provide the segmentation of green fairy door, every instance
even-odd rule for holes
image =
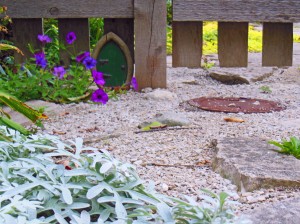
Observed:
[[[126,82],[127,76],[128,67],[125,55],[117,43],[111,40],[103,45],[97,58],[97,71],[103,72],[104,74],[105,82],[106,80],[105,86],[110,86],[108,87],[117,86],[121,86]]]

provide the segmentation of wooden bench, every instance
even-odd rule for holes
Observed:
[[[53,18],[58,19],[59,39],[64,40],[67,33],[71,31],[75,32],[77,36],[75,47],[78,52],[90,50],[89,37],[89,27],[88,18],[95,17],[104,17],[104,27],[105,33],[114,32],[123,39],[128,46],[135,59],[135,75],[139,84],[140,89],[147,87],[158,88],[166,88],[166,0],[91,0],[87,1],[79,0],[40,0],[36,1],[28,0],[3,0],[0,4],[8,7],[7,13],[13,20],[13,27],[14,43],[24,52],[27,57],[32,56],[28,50],[28,42],[35,48],[40,47],[36,36],[43,33],[43,18]],[[68,57],[65,51],[60,51],[61,59],[67,61]],[[24,59],[16,54],[16,61],[20,62]]]
[[[262,66],[291,66],[293,53],[293,22],[300,22],[300,4],[299,0],[173,0],[173,67],[200,67],[200,63],[202,55],[202,21],[218,21],[218,53],[220,66],[225,67],[246,67],[248,64],[248,22],[263,22],[263,38],[262,61]]]

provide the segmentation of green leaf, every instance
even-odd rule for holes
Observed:
[[[102,183],[99,184],[89,189],[86,195],[87,198],[90,199],[94,198],[95,197],[101,193],[105,187],[102,185]]]
[[[63,186],[61,186],[60,189],[62,193],[62,195],[64,202],[68,204],[69,205],[73,203],[73,198],[70,191],[67,187]]]
[[[38,184],[40,183],[25,183],[27,184],[20,185],[16,187],[13,189],[7,191],[1,195],[0,196],[0,203],[15,196],[16,195],[24,193],[24,192],[33,188],[40,185]]]
[[[116,202],[115,206],[115,210],[118,218],[119,219],[125,220],[127,215],[127,214],[126,210],[121,201],[120,197],[118,193],[115,193],[114,196]]]
[[[162,217],[165,223],[175,223],[175,220],[173,218],[170,207],[167,204],[163,203],[158,203],[157,206],[158,211],[157,209],[158,214]]]

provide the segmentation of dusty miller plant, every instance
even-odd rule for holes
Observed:
[[[140,178],[131,164],[122,163],[113,157],[106,151],[84,146],[82,139],[78,138],[73,141],[63,142],[55,136],[49,135],[36,135],[26,136],[0,125],[0,132],[13,140],[13,142],[0,141],[0,223],[28,224],[57,223],[63,224],[116,223],[197,223],[234,223],[237,219],[231,209],[227,207],[226,194],[215,195],[211,193],[204,197],[205,201],[201,206],[188,196],[186,201],[168,197],[157,193],[152,185],[146,186]],[[54,158],[63,158],[69,161],[69,165],[56,164]]]

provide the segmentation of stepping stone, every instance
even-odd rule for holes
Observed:
[[[279,186],[286,187],[300,187],[300,160],[299,160],[292,156],[281,154],[275,151],[275,150],[279,149],[274,146],[269,144],[264,140],[256,138],[225,138],[217,144],[217,151],[212,164],[215,171],[225,178],[229,179],[237,186],[239,191],[243,192],[247,191],[251,191],[262,188],[270,188]]]
[[[44,114],[46,114],[49,118],[49,116],[53,116],[61,112],[61,106],[58,104],[53,103],[40,100],[34,100],[26,102],[25,101],[26,104],[34,109],[39,109],[37,108],[44,107],[45,109]],[[27,118],[21,114],[13,110],[9,107],[3,107],[4,111],[8,113],[14,121],[19,123],[25,126],[30,125],[33,123]]]
[[[279,70],[277,68],[267,67],[252,67],[250,68],[213,68],[209,69],[209,76],[212,78],[225,84],[233,85],[236,84],[249,84],[254,82],[261,81],[266,78],[272,75],[277,70]]]
[[[253,223],[258,224],[299,224],[300,222],[300,198],[293,198],[295,199],[290,199],[274,203],[273,203],[271,207],[270,205],[261,207],[250,211],[247,211],[244,215],[252,221]]]

